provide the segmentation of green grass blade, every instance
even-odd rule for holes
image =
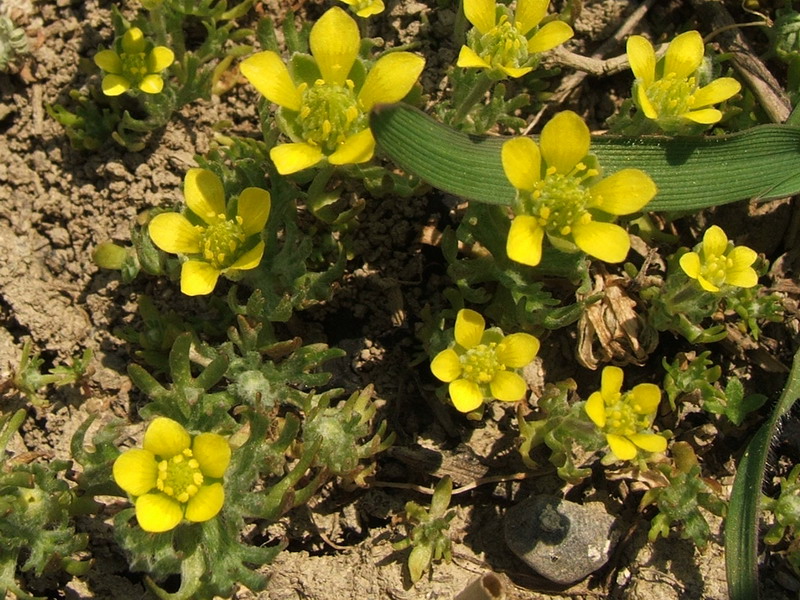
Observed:
[[[638,168],[647,172],[657,184],[660,191],[647,210],[685,211],[695,210],[750,198],[768,199],[800,194],[800,127],[781,125],[763,125],[732,135],[710,138],[668,138],[664,137],[624,138],[613,136],[593,136],[592,149],[607,174],[626,168]],[[402,104],[376,106],[371,117],[371,126],[379,146],[397,165],[442,190],[472,200],[493,204],[511,204],[516,192],[505,177],[500,160],[500,147],[506,138],[467,135],[435,121],[416,109]]]
[[[800,396],[800,350],[795,356],[787,384],[769,420],[761,426],[749,443],[738,465],[730,500],[728,513],[725,526],[725,540],[726,566],[730,600],[756,600],[759,596],[757,561],[757,544],[759,507],[762,485],[770,442],[777,430],[778,423]]]

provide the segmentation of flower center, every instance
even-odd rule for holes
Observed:
[[[322,80],[318,80],[310,87],[303,86],[299,118],[302,135],[306,142],[320,146],[328,153],[332,152],[352,134],[366,128],[366,116],[359,110],[352,80],[347,80],[345,86],[326,83]]]
[[[517,31],[507,15],[501,15],[498,24],[481,37],[478,44],[480,50],[478,54],[492,66],[521,67],[528,59],[527,39]]]
[[[597,170],[588,168],[582,163],[578,163],[570,173],[566,174],[557,173],[554,167],[549,167],[544,178],[535,184],[535,189],[523,203],[523,213],[536,217],[540,225],[548,234],[558,236],[568,236],[576,224],[585,224],[591,221],[592,217],[587,208],[591,198],[588,188],[583,185],[585,180],[598,174]]]
[[[487,344],[481,344],[470,349],[460,356],[463,378],[478,384],[483,384],[491,382],[494,378],[496,372],[505,370],[505,366],[500,362],[496,355],[496,351],[497,343],[493,342]]]
[[[694,94],[697,89],[697,79],[693,76],[688,78],[678,79],[674,73],[669,73],[662,78],[652,83],[646,90],[646,94],[653,106],[659,118],[666,117],[679,117],[692,109],[694,102]]]
[[[147,75],[148,71],[146,65],[146,56],[144,52],[136,53],[123,53],[119,54],[122,65],[122,76],[134,85],[141,81]]]
[[[734,265],[732,260],[723,255],[705,255],[704,253],[701,268],[701,273],[704,279],[716,286],[721,287],[725,282],[728,269]]]
[[[635,403],[634,396],[629,393],[622,394],[618,393],[609,398],[604,398],[606,409],[606,432],[623,436],[630,436],[647,429],[651,426],[652,422],[651,416],[647,414],[641,414],[642,408]]]
[[[237,216],[235,221],[225,219],[223,215],[219,215],[218,221],[205,228],[201,245],[203,257],[218,270],[230,265],[237,257],[238,252],[245,240],[246,236],[242,225],[243,221],[241,217]]]
[[[204,480],[203,475],[200,470],[198,461],[194,459],[191,449],[185,449],[182,453],[158,463],[157,488],[165,494],[174,498],[180,502],[186,502],[197,493]]]

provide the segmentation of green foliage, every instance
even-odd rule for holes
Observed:
[[[17,27],[11,19],[4,15],[0,15],[0,72],[8,72],[16,63],[20,58],[29,53],[28,40],[23,28]]]
[[[721,499],[722,489],[718,482],[701,476],[701,468],[692,447],[687,442],[676,442],[671,449],[675,464],[661,464],[656,467],[657,472],[661,474],[662,485],[652,488],[646,492],[641,501],[640,508],[655,505],[659,513],[653,518],[648,537],[653,542],[660,536],[667,537],[672,526],[676,524],[680,525],[682,538],[691,539],[698,548],[704,548],[710,536],[710,528],[700,508],[702,508],[718,516],[724,516],[726,512],[725,502]]]
[[[43,374],[41,369],[44,362],[39,353],[32,353],[32,343],[30,339],[24,342],[19,364],[15,370],[10,384],[25,396],[30,403],[36,406],[44,406],[48,404],[47,399],[40,394],[46,386],[51,385],[58,387],[76,384],[82,379],[86,372],[93,355],[91,349],[86,349],[80,357],[75,357],[66,365],[55,366]]]
[[[555,466],[560,478],[567,482],[578,483],[591,474],[591,469],[585,465],[588,458],[606,445],[605,439],[586,414],[584,408],[585,403],[570,401],[577,387],[576,383],[571,379],[554,384],[547,384],[538,404],[536,418],[529,420],[525,419],[522,406],[518,407],[517,418],[520,440],[519,451],[524,463],[532,470],[540,467],[532,457],[531,452],[543,443],[550,451],[549,461]]]
[[[446,512],[450,503],[452,492],[452,480],[447,475],[436,485],[429,510],[412,501],[406,503],[403,521],[407,531],[407,537],[392,545],[396,550],[412,547],[407,562],[411,582],[416,583],[431,567],[432,563],[444,560],[449,563],[452,557],[451,542],[449,535],[450,524],[456,513],[452,511]]]

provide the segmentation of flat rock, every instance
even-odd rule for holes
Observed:
[[[522,501],[509,509],[506,513],[504,521],[505,539],[508,546],[517,556],[542,576],[558,584],[567,585],[577,582],[602,567],[607,561],[616,537],[613,527],[615,521],[601,503],[594,502],[583,505],[547,495],[537,495]]]

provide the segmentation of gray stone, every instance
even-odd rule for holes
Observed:
[[[542,576],[558,584],[567,585],[579,581],[600,568],[607,562],[612,547],[616,540],[614,529],[614,518],[606,512],[602,504],[595,502],[582,505],[548,495],[538,495],[529,498],[508,509],[505,516],[504,525],[506,543],[517,556]]]

